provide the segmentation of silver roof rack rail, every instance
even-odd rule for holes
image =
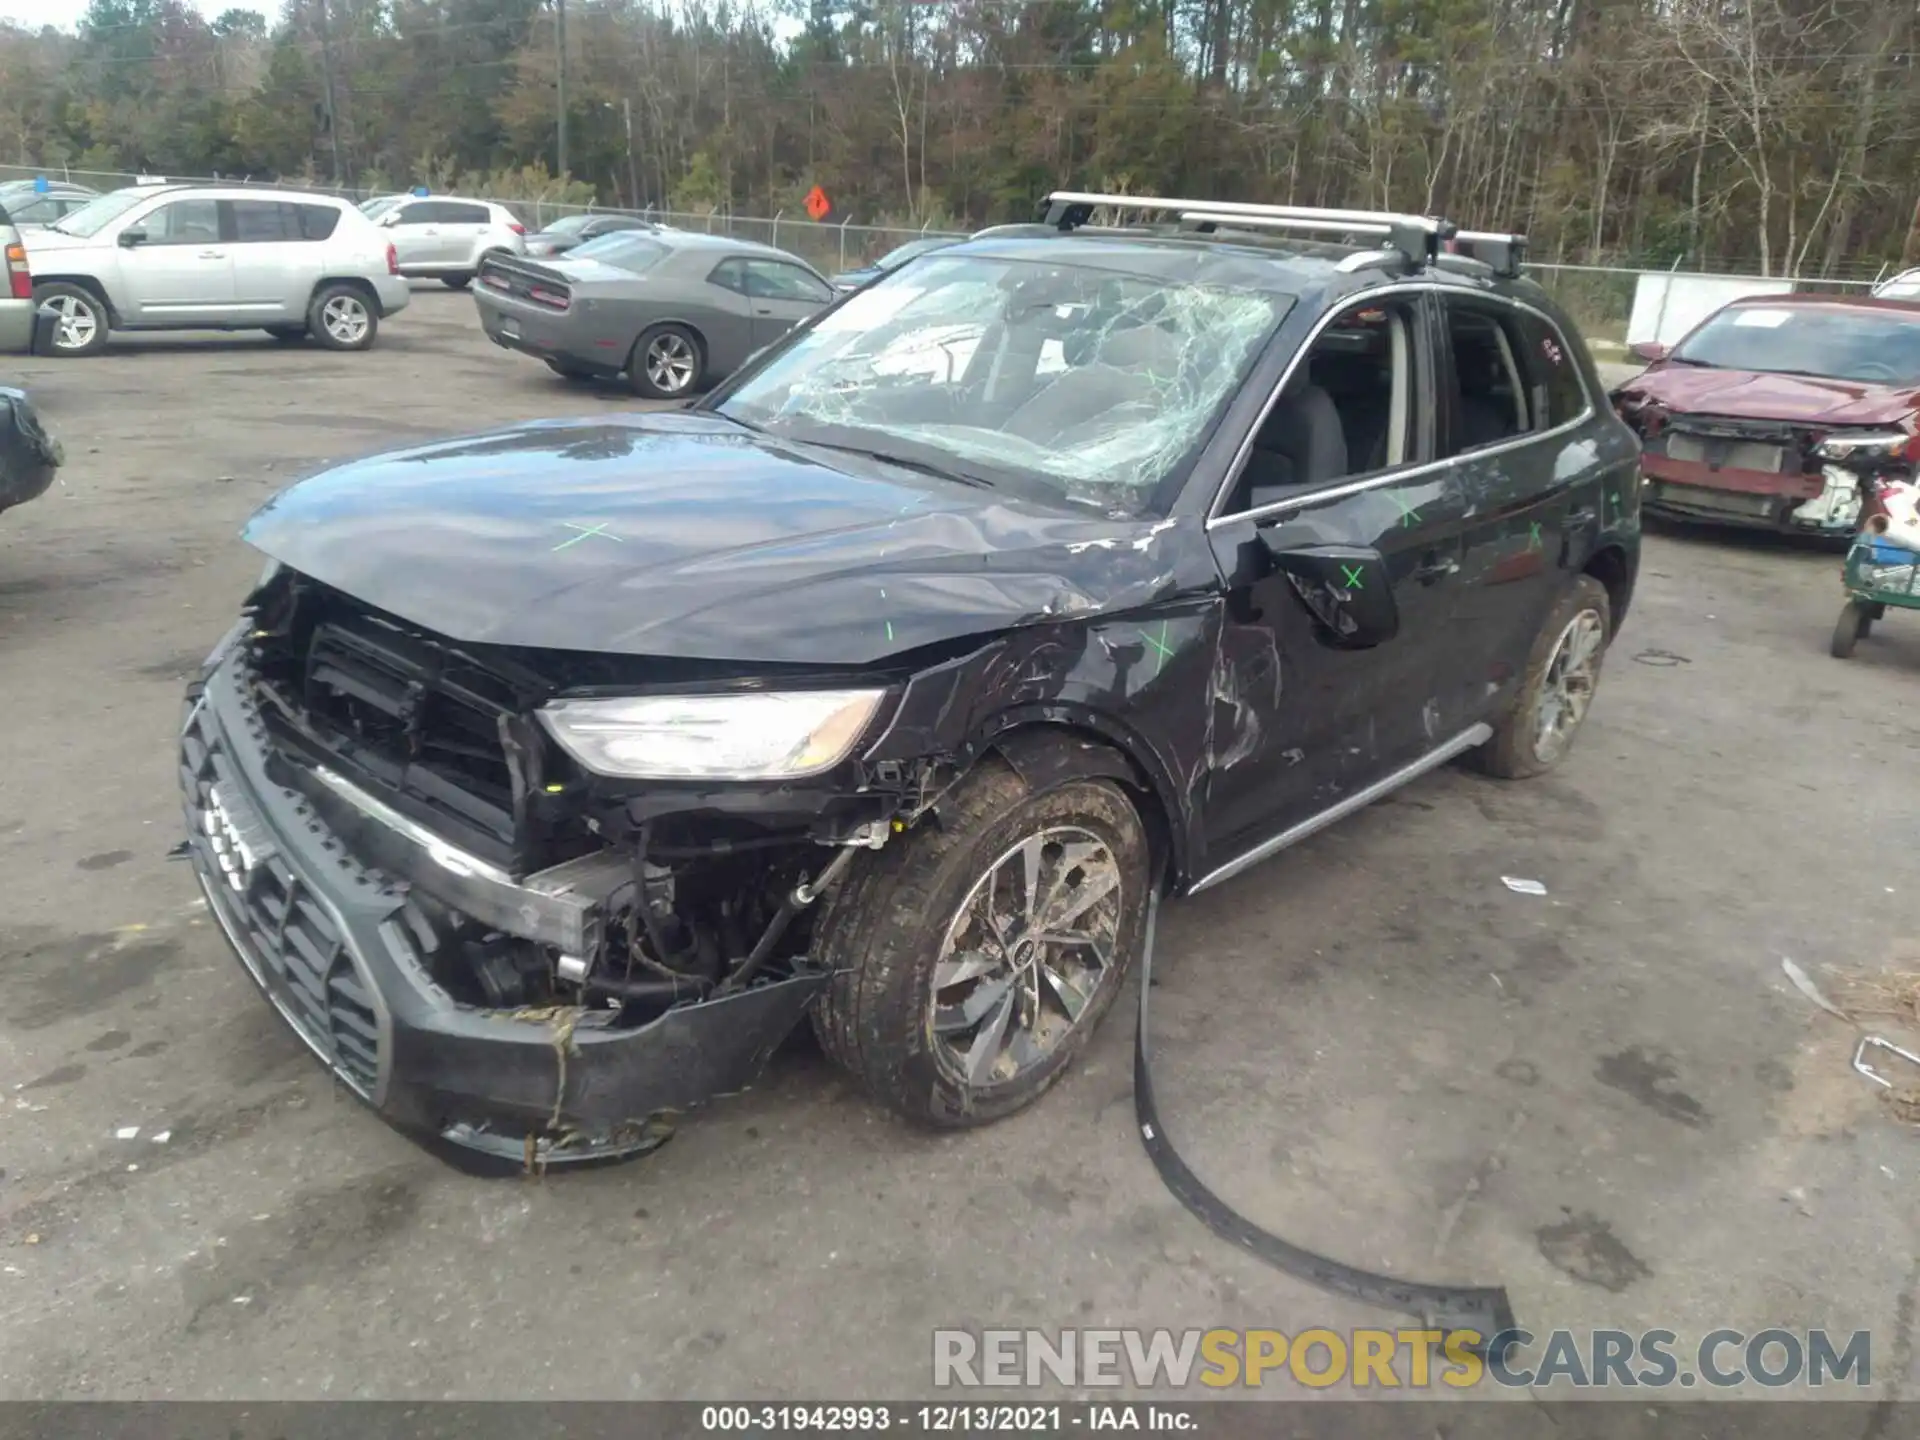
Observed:
[[[1204,231],[1225,227],[1285,230],[1306,233],[1378,237],[1415,268],[1433,263],[1444,250],[1482,260],[1502,275],[1518,275],[1524,252],[1525,237],[1487,232],[1462,232],[1450,220],[1392,212],[1275,205],[1179,198],[1061,191],[1048,193],[1040,209],[1043,223],[1067,231],[1087,224],[1097,209],[1138,215],[1169,214]]]

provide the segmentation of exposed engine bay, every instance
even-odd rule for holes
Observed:
[[[527,717],[562,686],[625,684],[686,679],[614,657],[477,655],[432,639],[285,570],[256,594],[245,641],[249,678],[278,758],[329,825],[365,857],[402,877],[434,981],[458,1002],[491,1010],[578,1004],[619,1012],[620,1024],[642,1024],[675,1003],[735,991],[768,974],[785,973],[807,949],[811,905],[861,845],[878,848],[904,812],[924,803],[931,773],[852,776],[848,786],[783,783],[763,790],[613,781],[586,773]]]

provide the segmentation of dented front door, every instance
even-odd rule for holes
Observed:
[[[1459,564],[1461,504],[1450,467],[1432,464],[1357,490],[1308,501],[1283,514],[1216,524],[1212,539],[1228,585],[1226,616],[1212,689],[1214,736],[1205,818],[1206,868],[1213,868],[1374,782],[1447,740],[1433,696],[1449,650],[1448,623]],[[1364,599],[1389,599],[1396,623],[1390,636],[1368,645],[1365,634],[1342,635],[1347,613]],[[1329,555],[1328,581],[1317,586],[1275,556]]]
[[[1395,297],[1414,343],[1412,392],[1404,463],[1306,486],[1212,521],[1208,532],[1227,588],[1222,640],[1211,685],[1212,727],[1201,874],[1219,868],[1452,739],[1436,696],[1452,655],[1448,631],[1460,569],[1464,507],[1453,468],[1435,458],[1434,364],[1422,297]]]

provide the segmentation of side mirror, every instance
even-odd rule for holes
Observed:
[[[1638,359],[1648,363],[1657,362],[1667,357],[1671,352],[1671,348],[1663,343],[1649,341],[1632,343],[1628,348],[1629,353]]]
[[[133,227],[120,232],[117,243],[123,248],[131,249],[147,242],[149,238],[147,231],[143,228]]]
[[[1274,533],[1262,531],[1261,539],[1276,568],[1287,576],[1297,596],[1321,624],[1335,645],[1344,649],[1368,649],[1393,639],[1398,633],[1398,613],[1385,560],[1377,550],[1367,546],[1316,545],[1282,548]]]

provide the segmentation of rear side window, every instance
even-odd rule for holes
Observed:
[[[441,223],[456,224],[485,225],[493,222],[491,212],[485,206],[443,201],[440,208],[443,213],[438,217]]]
[[[1449,296],[1443,300],[1443,317],[1453,372],[1450,443],[1445,447],[1447,455],[1467,453],[1546,429],[1530,355],[1529,338],[1517,309],[1493,302]]]
[[[743,294],[747,292],[744,261],[732,259],[723,262],[712,271],[709,277],[710,283]]]
[[[1545,420],[1541,428],[1554,428],[1577,420],[1588,410],[1590,403],[1585,383],[1571,345],[1555,324],[1541,316],[1523,312],[1519,321],[1527,337],[1526,367],[1531,373],[1536,418]]]
[[[230,203],[234,226],[234,240],[239,243],[256,243],[279,242],[288,238],[282,214],[282,206],[273,201],[235,201]]]
[[[293,204],[285,207],[291,214],[289,227],[298,238],[308,241],[323,241],[331,238],[339,222],[341,212],[332,206],[313,204]]]
[[[262,200],[229,202],[233,220],[233,238],[238,243],[312,242],[327,240],[338,225],[339,211],[324,205]]]

